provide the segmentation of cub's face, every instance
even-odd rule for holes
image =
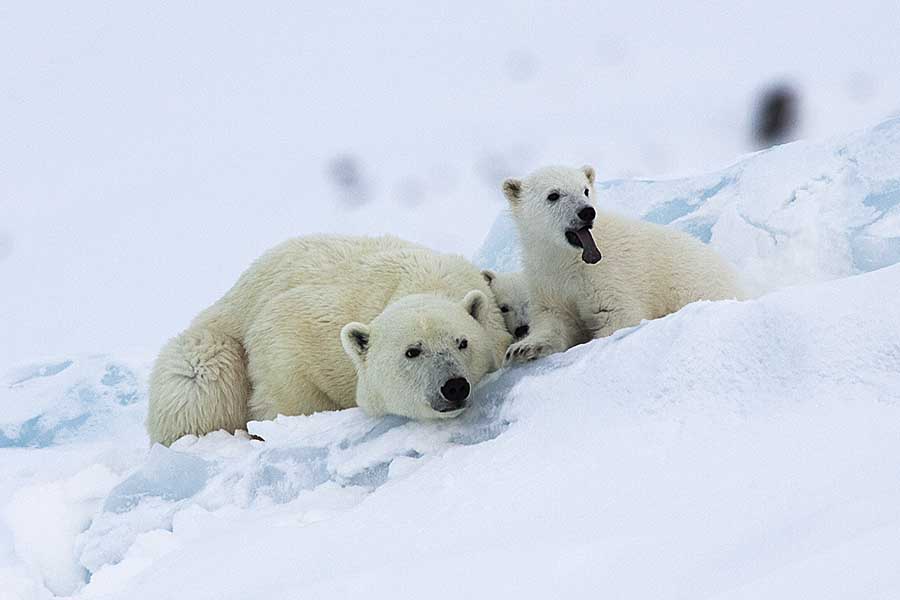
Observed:
[[[416,419],[437,419],[458,416],[469,404],[473,387],[495,366],[494,348],[478,318],[487,310],[488,299],[481,291],[474,290],[460,303],[429,295],[417,295],[406,297],[390,306],[368,325],[349,323],[341,332],[342,344],[357,368],[357,403],[371,414],[395,414]]]
[[[503,185],[503,191],[510,205],[512,214],[523,236],[534,242],[548,243],[558,247],[581,252],[584,262],[591,264],[598,262],[601,257],[590,231],[593,226],[596,213],[593,203],[594,169],[586,166],[579,169],[564,167],[546,167],[535,172],[522,180],[508,178]]]
[[[489,270],[485,270],[481,273],[489,285],[504,319],[507,329],[517,340],[526,336],[529,331],[529,296],[526,282],[523,273],[499,273]]]

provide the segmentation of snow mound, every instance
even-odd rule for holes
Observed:
[[[143,421],[146,411],[145,397],[146,365],[99,356],[80,359],[63,359],[22,366],[9,371],[0,382],[0,404],[3,408],[0,418],[0,447],[44,447],[102,435],[114,426],[120,428]]]
[[[614,180],[597,184],[598,201],[601,208],[683,230],[715,248],[738,268],[750,290],[760,293],[790,285],[833,279],[869,271],[900,262],[900,117],[855,134],[822,142],[796,142],[751,155],[721,172],[678,180]],[[514,228],[508,213],[501,213],[475,260],[481,267],[513,272],[519,268],[519,250]],[[602,231],[597,239],[602,251]]]
[[[319,513],[354,504],[392,479],[402,478],[451,447],[476,444],[496,437],[511,424],[503,410],[503,400],[508,394],[510,382],[497,376],[479,388],[476,404],[462,417],[449,422],[419,423],[395,416],[371,418],[358,409],[300,417],[280,417],[274,421],[250,423],[250,431],[266,440],[261,442],[239,432],[237,436],[217,432],[200,438],[185,437],[170,448],[154,445],[144,465],[111,490],[91,525],[79,539],[80,563],[93,573],[124,560],[132,544],[144,533],[158,529],[170,530],[183,511],[223,511],[240,513],[281,506],[304,506]]]
[[[530,366],[501,372],[480,390],[478,408],[454,423],[428,424],[367,417],[355,410],[253,424],[266,443],[220,435],[182,441],[169,450],[155,448],[144,466],[112,492],[80,542],[82,563],[103,580],[121,567],[139,536],[163,531],[174,540],[142,576],[137,569],[119,583],[131,598],[169,597],[177,591],[199,598],[271,593],[327,598],[367,591],[373,597],[387,597],[397,582],[381,572],[403,562],[406,595],[429,593],[435,597],[517,593],[532,597],[563,587],[567,598],[602,589],[633,597],[715,595],[739,584],[784,595],[803,574],[802,585],[826,591],[838,577],[877,586],[897,579],[881,557],[900,551],[899,485],[893,458],[900,449],[900,304],[883,302],[900,287],[900,265],[870,274],[771,294],[757,301],[696,303],[676,314],[632,328]],[[829,571],[823,561],[853,551],[855,572]],[[196,572],[215,563],[216,579],[196,583]],[[435,588],[434,581],[443,570],[460,575]],[[654,562],[654,578],[641,577],[647,559]],[[523,575],[516,578],[496,577],[498,568]]]

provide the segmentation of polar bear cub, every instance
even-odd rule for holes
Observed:
[[[467,407],[472,387],[489,372],[499,368],[511,339],[491,291],[477,268],[461,257],[440,254],[392,237],[377,238],[316,236],[293,239],[267,252],[246,271],[224,297],[197,316],[188,328],[164,346],[151,373],[147,427],[152,441],[169,444],[185,434],[201,435],[219,429],[245,429],[247,421],[359,406],[374,416],[389,413],[420,419],[455,417]]]
[[[509,347],[505,360],[512,363],[533,360],[612,333],[616,330],[669,314],[694,301],[736,298],[742,296],[735,276],[730,268],[713,250],[686,234],[660,226],[596,210],[593,206],[595,170],[587,166],[580,169],[561,167],[542,168],[523,179],[507,179],[502,186],[522,243],[524,273],[529,286],[531,320],[529,336]]]
[[[485,269],[482,274],[490,287],[502,314],[508,331],[517,339],[525,337],[529,331],[529,316],[528,312],[529,302],[527,282],[522,272],[503,273]]]

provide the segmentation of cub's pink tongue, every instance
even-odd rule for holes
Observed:
[[[577,230],[574,232],[581,244],[583,249],[582,256],[582,260],[589,264],[594,264],[600,261],[602,256],[593,238],[589,229],[586,228]]]

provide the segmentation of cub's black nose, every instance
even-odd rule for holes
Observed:
[[[577,214],[580,219],[585,222],[590,222],[594,220],[596,216],[595,208],[588,206],[581,209]]]
[[[468,396],[470,392],[470,386],[468,381],[464,378],[456,378],[448,379],[441,388],[441,394],[454,408],[459,408]]]
[[[529,331],[529,325],[523,325],[515,328],[514,334],[517,339],[525,337]]]

